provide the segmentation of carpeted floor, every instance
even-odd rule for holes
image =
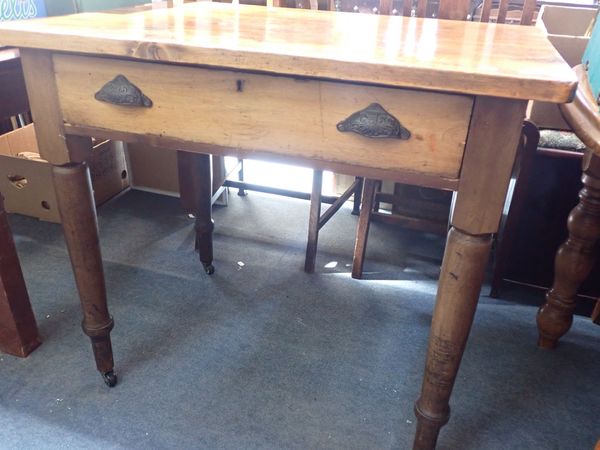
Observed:
[[[352,280],[349,275],[356,218],[343,210],[321,233],[316,275],[302,273],[309,202],[251,194],[243,199],[232,194],[229,207],[215,210],[215,276],[204,276],[193,250],[192,221],[182,213],[177,199],[133,191],[100,208],[100,226],[110,306],[116,325],[112,335],[119,386],[107,389],[95,369],[89,344],[81,330],[79,306],[60,227],[20,216],[10,218],[44,344],[25,360],[0,354],[0,449],[409,449],[415,429],[413,403],[419,392],[430,320],[443,244],[440,239],[378,226],[371,230],[366,267],[368,280]],[[511,287],[501,301],[482,296],[451,403],[453,416],[441,433],[438,449],[592,449],[600,434],[600,328],[580,316],[555,352],[536,349],[535,307],[542,295]]]

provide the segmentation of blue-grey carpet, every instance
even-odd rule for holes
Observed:
[[[80,329],[79,305],[60,227],[20,216],[10,218],[43,343],[27,360],[0,355],[0,449],[409,449],[415,429],[413,402],[418,397],[443,241],[438,238],[377,226],[372,227],[366,264],[367,280],[352,280],[349,275],[356,218],[343,209],[321,232],[316,275],[302,273],[309,203],[251,193],[246,199],[232,195],[229,207],[215,209],[215,274],[209,278],[202,272],[193,249],[192,221],[180,211],[177,199],[133,191],[100,208],[100,228],[110,306],[116,325],[112,335],[119,386],[109,390],[94,368],[89,342]],[[600,328],[579,316],[555,352],[536,349],[535,304],[543,295],[512,287],[501,301],[482,296],[451,403],[453,416],[440,435],[438,449],[591,449],[600,435]]]

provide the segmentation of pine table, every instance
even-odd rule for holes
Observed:
[[[118,139],[178,150],[196,174],[197,217],[205,217],[196,226],[201,259],[208,273],[212,271],[212,220],[210,216],[210,166],[208,153],[287,161],[336,172],[458,191],[440,277],[421,394],[414,407],[418,420],[414,449],[434,449],[440,428],[449,420],[449,399],[474,316],[492,240],[498,226],[528,100],[562,103],[570,101],[576,89],[576,77],[539,29],[492,24],[210,3],[190,3],[182,7],[120,14],[92,13],[0,25],[1,42],[20,48],[41,155],[53,164],[54,181],[67,244],[83,308],[83,328],[91,340],[98,369],[109,386],[116,383],[110,337],[113,321],[108,310],[95,210],[85,160],[92,148],[89,136]]]

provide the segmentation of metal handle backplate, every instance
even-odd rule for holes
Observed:
[[[369,138],[393,138],[405,140],[409,139],[411,135],[410,131],[404,127],[396,118],[385,110],[379,103],[374,103],[359,111],[354,113],[344,120],[337,124],[337,129],[341,132],[353,132]]]
[[[101,101],[116,105],[123,106],[143,107],[150,108],[153,104],[152,100],[145,95],[143,93],[139,88],[132,83],[123,75],[117,75],[114,79],[104,85],[95,95],[95,99]]]

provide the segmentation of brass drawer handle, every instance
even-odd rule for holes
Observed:
[[[410,131],[401,125],[401,123],[392,115],[385,110],[382,106],[377,103],[373,103],[360,111],[354,113],[344,120],[337,124],[337,129],[341,132],[353,132],[369,138],[393,138],[405,140],[409,139],[411,135]]]
[[[152,100],[145,95],[143,93],[139,88],[132,83],[123,75],[117,75],[113,80],[105,84],[95,95],[96,100],[105,102],[116,105],[123,106],[145,107],[150,108],[153,104]]]

